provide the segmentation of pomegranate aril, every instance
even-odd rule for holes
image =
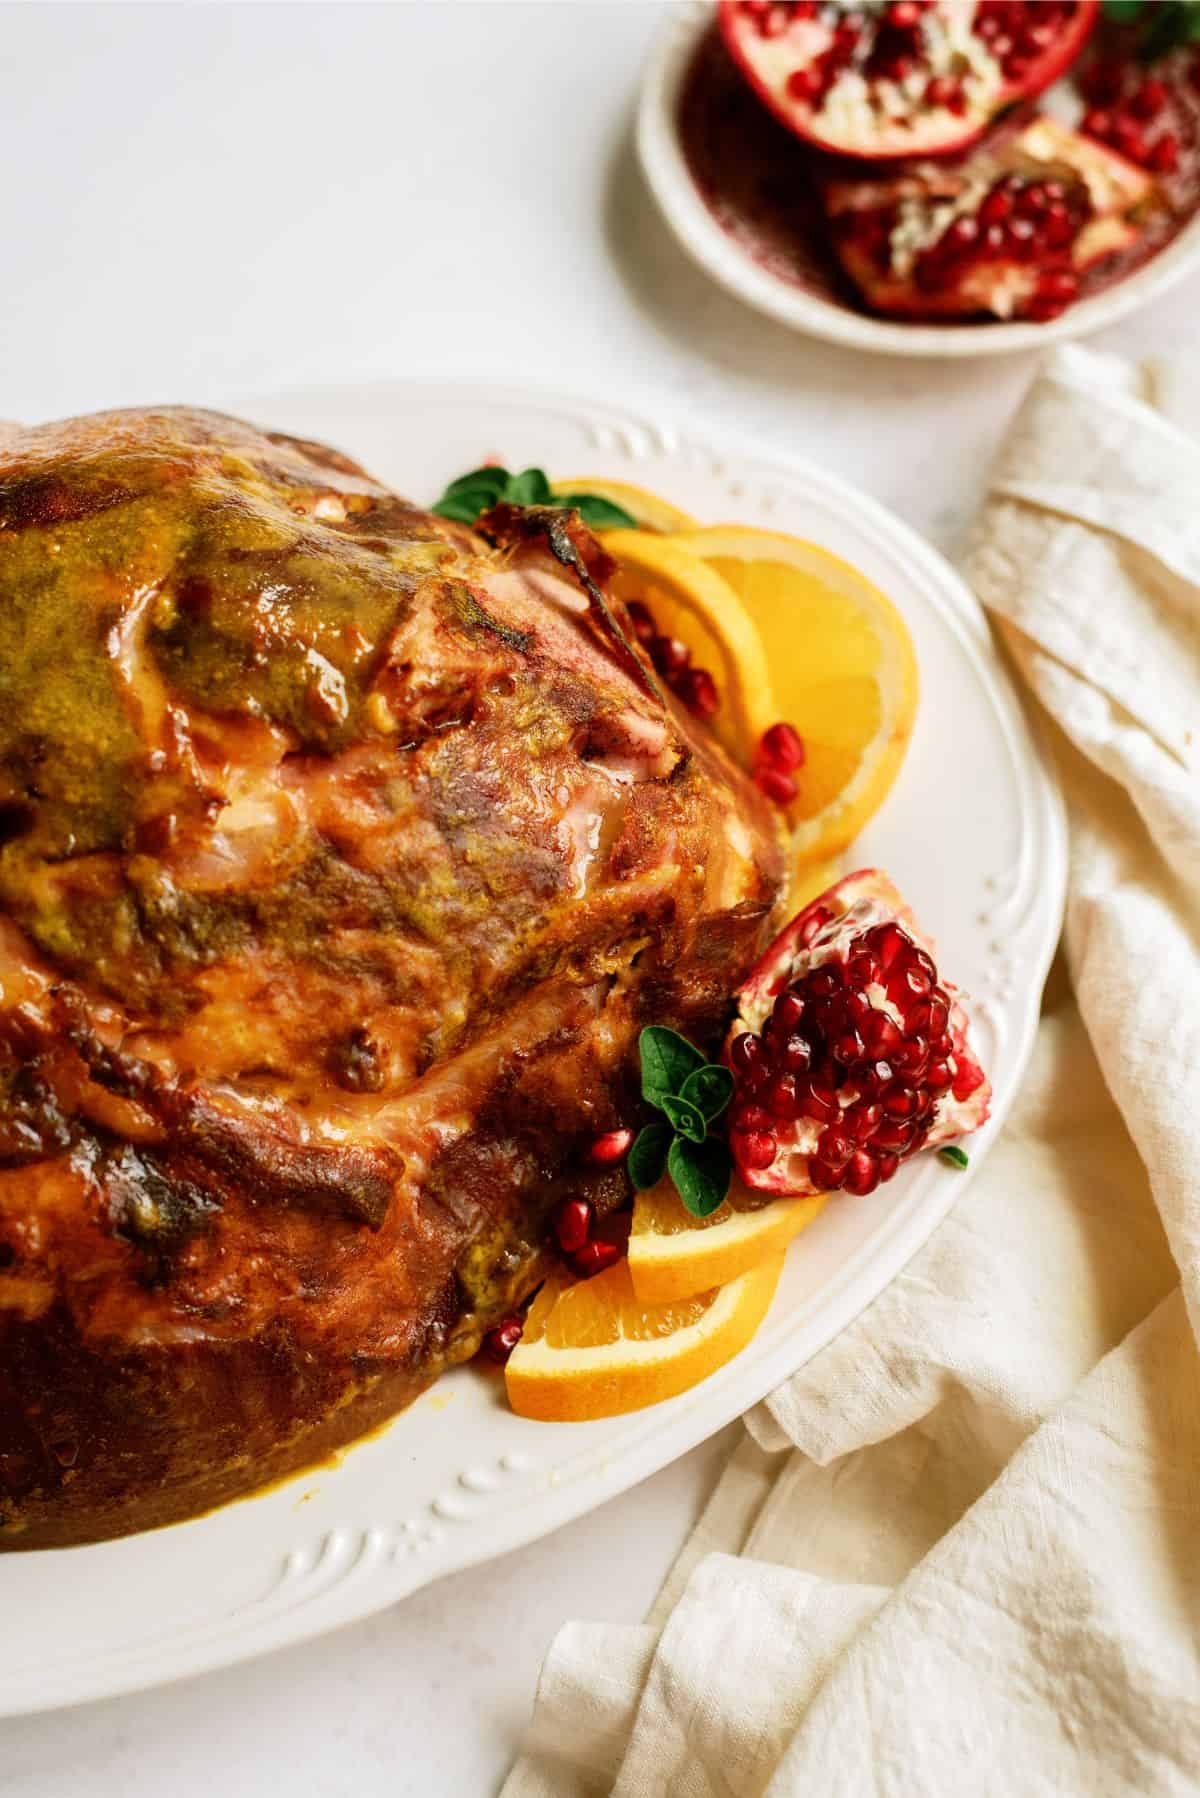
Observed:
[[[754,780],[760,791],[777,805],[786,806],[795,800],[798,788],[790,775],[779,769],[764,763],[757,768],[754,775]]]
[[[674,681],[674,689],[682,702],[693,714],[706,719],[715,716],[720,706],[719,693],[712,675],[703,668],[688,668]]]
[[[990,191],[980,206],[978,216],[984,225],[1004,223],[1010,216],[1013,210],[1013,196],[1005,186],[997,186]]]
[[[840,1185],[842,1177],[842,1168],[834,1168],[815,1159],[811,1159],[808,1164],[808,1175],[810,1183],[818,1191],[834,1191]]]
[[[559,1208],[555,1220],[555,1232],[559,1246],[567,1254],[576,1253],[589,1238],[594,1208],[586,1201],[581,1199],[566,1200]]]
[[[1144,121],[1154,118],[1168,101],[1169,95],[1166,85],[1158,78],[1149,78],[1141,84],[1128,101],[1129,109],[1136,118]]]
[[[852,954],[848,959],[846,965],[846,980],[852,988],[863,990],[872,985],[880,982],[882,971],[881,965],[877,957],[869,951],[863,950]]]
[[[1066,206],[1058,202],[1048,209],[1042,225],[1042,235],[1047,245],[1052,248],[1064,248],[1076,234],[1075,222]]]
[[[774,1135],[766,1131],[751,1131],[741,1137],[738,1144],[738,1157],[740,1164],[753,1170],[761,1170],[771,1165],[775,1158],[777,1150],[777,1144]]]
[[[954,1077],[953,1070],[949,1062],[943,1060],[930,1063],[924,1077],[924,1084],[926,1089],[936,1094],[945,1091],[952,1084]]]
[[[885,973],[889,970],[899,954],[911,943],[905,932],[896,924],[890,922],[874,927],[866,933],[865,942],[876,954]]]
[[[800,1022],[804,1012],[804,1000],[799,994],[789,988],[777,997],[772,1008],[772,1025],[775,1032],[781,1036],[786,1036],[794,1032]]]
[[[1094,137],[1103,142],[1107,141],[1111,133],[1113,122],[1111,114],[1101,108],[1093,108],[1085,113],[1080,128],[1084,134]]]
[[[748,1031],[735,1037],[729,1047],[729,1060],[733,1073],[743,1088],[754,1090],[769,1077],[769,1059],[760,1038]]]
[[[875,1010],[862,1026],[862,1036],[867,1052],[872,1059],[889,1059],[902,1042],[901,1034],[893,1021],[885,1012]]]
[[[781,1121],[793,1121],[799,1113],[799,1100],[795,1076],[788,1074],[782,1074],[775,1077],[766,1090],[766,1105],[773,1117]]]
[[[801,1091],[799,1097],[799,1107],[800,1115],[817,1122],[827,1122],[839,1110],[836,1092],[823,1086],[816,1085],[810,1082]]]
[[[816,970],[807,980],[807,991],[809,996],[815,999],[827,999],[839,994],[841,982],[837,972],[830,966],[824,966]]]
[[[655,669],[666,678],[671,679],[681,675],[691,662],[691,651],[687,644],[680,639],[657,635],[649,643],[649,653]]]
[[[817,1158],[830,1167],[844,1166],[855,1152],[856,1146],[855,1140],[834,1125],[825,1129],[818,1139],[815,1153]]]
[[[899,1045],[892,1055],[892,1061],[897,1074],[912,1077],[919,1077],[924,1072],[929,1056],[929,1046],[927,1041],[921,1034],[916,1034]]]
[[[794,1075],[806,1074],[811,1066],[813,1053],[811,1046],[805,1038],[797,1033],[788,1037],[778,1051],[776,1059],[785,1071]]]
[[[960,83],[950,76],[941,75],[930,78],[925,87],[923,97],[925,103],[932,107],[945,107],[954,111],[958,103],[965,103],[965,96]]]
[[[753,1132],[770,1130],[772,1121],[769,1113],[763,1106],[752,1103],[738,1106],[731,1118],[731,1127],[738,1132]]]
[[[802,766],[805,759],[805,748],[802,738],[791,724],[783,721],[770,727],[764,734],[759,745],[759,754],[770,765],[789,773]]]
[[[953,1084],[953,1097],[960,1102],[970,1097],[983,1082],[985,1076],[978,1064],[964,1062],[959,1065]]]
[[[787,79],[787,92],[795,100],[810,104],[819,99],[823,91],[824,83],[821,75],[814,65],[799,66]]]
[[[841,1128],[858,1143],[863,1143],[871,1139],[877,1132],[883,1120],[882,1107],[876,1103],[860,1100],[847,1107],[841,1115]]]
[[[600,1239],[592,1239],[585,1243],[581,1249],[573,1255],[571,1263],[573,1270],[584,1278],[589,1278],[614,1265],[621,1257],[623,1251],[618,1244]]]
[[[872,1141],[873,1150],[878,1151],[882,1150],[903,1154],[914,1142],[917,1128],[909,1121],[884,1119],[875,1132]]]
[[[607,1166],[616,1164],[625,1158],[633,1142],[635,1133],[630,1129],[619,1129],[604,1133],[592,1139],[585,1151],[584,1159],[592,1165]]]
[[[653,617],[645,603],[632,599],[626,606],[637,640],[644,645],[648,645],[658,634]]]
[[[893,1152],[883,1151],[876,1154],[876,1166],[881,1184],[893,1178],[899,1167],[899,1157]]]
[[[859,1073],[857,1079],[860,1090],[865,1096],[876,1097],[890,1085],[894,1077],[894,1069],[888,1061],[877,1061]]]
[[[837,1060],[847,1067],[852,1066],[863,1058],[864,1050],[863,1038],[857,1030],[849,1029],[839,1034],[831,1045],[832,1053]]]
[[[946,994],[936,988],[929,1002],[929,1011],[926,1029],[932,1040],[941,1035],[947,1028],[949,1017],[949,1002]]]
[[[913,1088],[898,1083],[890,1087],[882,1094],[881,1103],[883,1110],[888,1117],[898,1121],[912,1117],[917,1107],[917,1095]]]
[[[842,1178],[842,1185],[844,1190],[856,1196],[865,1196],[875,1189],[879,1183],[880,1177],[878,1165],[874,1156],[861,1148],[854,1155],[846,1168]]]
[[[1152,147],[1149,159],[1150,166],[1158,173],[1172,173],[1178,168],[1180,157],[1180,148],[1179,139],[1172,133],[1166,133],[1159,137]]]
[[[486,1332],[482,1341],[482,1349],[489,1359],[498,1365],[505,1364],[523,1335],[523,1319],[520,1315],[512,1314]]]

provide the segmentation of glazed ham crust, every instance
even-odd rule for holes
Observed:
[[[9,435],[0,446],[0,1547],[53,1546],[103,1538],[185,1517],[312,1461],[405,1405],[540,1278],[552,1209],[570,1193],[612,1206],[625,1176],[584,1166],[580,1143],[634,1115],[633,1043],[647,1020],[711,1037],[767,937],[782,875],[782,852],[764,801],[655,681],[605,583],[608,560],[572,514],[496,512],[476,535],[411,507],[338,453],[203,412],[172,408],[101,415]]]

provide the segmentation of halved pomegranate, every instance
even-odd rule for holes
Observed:
[[[1099,0],[894,0],[844,4],[839,0],[720,0],[719,15],[723,39],[742,73],[777,118],[799,137],[827,152],[870,160],[957,154],[975,141],[1000,112],[1043,91],[1078,57],[1096,20]]]
[[[940,979],[932,947],[894,883],[879,870],[867,869],[844,878],[808,905],[772,944],[738,995],[738,1013],[726,1042],[725,1059],[737,1082],[730,1114],[730,1141],[742,1180],[759,1191],[795,1195],[837,1188],[863,1195],[894,1175],[900,1163],[918,1151],[973,1132],[987,1119],[992,1088],[970,1045],[968,1018],[952,985]]]
[[[906,318],[970,317],[988,313],[1000,318],[1050,319],[1079,297],[1081,274],[1095,263],[1129,246],[1138,236],[1137,216],[1155,190],[1153,178],[1123,157],[1041,115],[1003,143],[982,149],[959,165],[924,162],[891,177],[830,181],[823,194],[838,257],[873,311]]]

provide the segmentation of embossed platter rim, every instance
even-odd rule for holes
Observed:
[[[195,1522],[96,1548],[0,1557],[0,1715],[33,1711],[128,1691],[244,1659],[370,1614],[434,1579],[533,1540],[646,1477],[736,1417],[847,1325],[919,1247],[969,1181],[928,1158],[883,1193],[831,1208],[794,1244],[771,1316],[744,1353],[692,1393],[631,1417],[578,1426],[539,1426],[509,1415],[497,1381],[472,1369],[456,1370],[383,1431],[348,1450],[341,1460]],[[734,518],[805,534],[862,566],[902,607],[916,638],[925,697],[910,757],[893,797],[862,838],[857,859],[888,865],[944,947],[946,964],[975,996],[985,1054],[996,1081],[996,1114],[971,1155],[974,1171],[1008,1108],[1032,1043],[1042,982],[1058,936],[1065,879],[1065,835],[1060,806],[976,604],[947,563],[884,509],[821,469],[724,440],[719,451],[696,433],[583,400],[466,381],[417,380],[233,399],[229,407],[272,427],[332,441],[417,498],[428,499],[446,478],[494,453],[565,475],[605,474],[642,481],[705,519]]]

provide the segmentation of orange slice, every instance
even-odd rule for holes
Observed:
[[[692,651],[693,663],[712,672],[721,695],[721,706],[712,722],[713,731],[739,763],[748,768],[762,733],[782,715],[777,708],[762,639],[751,616],[730,584],[704,560],[680,546],[684,538],[627,530],[604,532],[600,540],[619,565],[611,585],[623,600],[640,600],[649,606],[661,634],[681,638]],[[706,533],[696,532],[689,541]]]
[[[720,525],[671,538],[672,552],[702,559],[737,597],[754,625],[771,671],[773,718],[791,721],[804,739],[807,760],[794,776],[799,793],[788,811],[796,854],[805,860],[831,856],[848,844],[883,802],[900,768],[915,722],[918,694],[917,664],[907,626],[893,605],[863,574],[839,558],[801,539],[749,527]],[[757,678],[757,663],[743,673],[747,684]]]
[[[636,1410],[686,1391],[732,1358],[750,1341],[769,1308],[783,1260],[777,1256],[762,1262],[725,1287],[666,1305],[645,1304],[635,1293],[626,1261],[591,1279],[573,1283],[564,1275],[552,1274],[531,1306],[523,1336],[505,1367],[509,1403],[519,1415],[543,1421],[582,1421]]]
[[[732,1282],[764,1262],[780,1258],[794,1238],[820,1213],[829,1195],[822,1193],[806,1198],[782,1198],[765,1204],[752,1204],[749,1192],[736,1180],[727,1201],[705,1219],[696,1218],[685,1209],[671,1181],[665,1178],[656,1187],[636,1195],[628,1253],[631,1280],[638,1299],[646,1304],[670,1305]]]
[[[624,508],[636,521],[639,528],[663,534],[696,529],[697,520],[659,496],[630,483],[587,476],[577,480],[553,481],[552,491],[556,497],[564,497],[573,493],[587,493],[599,495]]]

